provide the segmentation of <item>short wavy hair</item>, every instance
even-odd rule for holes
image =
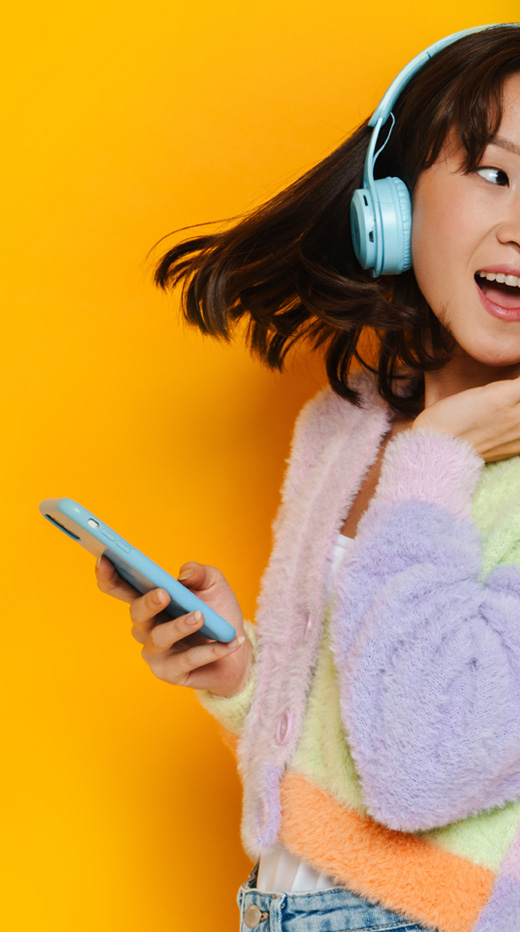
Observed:
[[[421,295],[412,269],[400,275],[373,278],[370,272],[361,268],[354,255],[350,230],[350,204],[354,191],[362,185],[364,161],[372,131],[366,119],[335,151],[280,193],[221,232],[188,238],[169,249],[155,266],[154,282],[166,291],[182,282],[181,306],[186,322],[215,337],[229,340],[235,323],[246,321],[246,340],[252,352],[271,368],[282,370],[286,354],[297,341],[307,338],[314,348],[325,347],[326,372],[333,391],[359,405],[359,395],[348,382],[354,361],[377,375],[379,393],[397,414],[414,417],[424,406],[424,378],[411,379],[412,394],[398,391],[403,370],[415,374],[437,369],[447,362],[455,344]],[[420,174],[435,162],[451,130],[457,130],[465,155],[461,168],[467,174],[477,169],[485,147],[497,135],[502,118],[503,90],[505,79],[520,71],[520,28],[503,25],[465,36],[442,50],[426,63],[404,89],[394,107],[395,127],[376,164],[376,178],[392,175],[402,178],[412,192]],[[370,361],[361,356],[361,334],[371,335],[373,350]]]

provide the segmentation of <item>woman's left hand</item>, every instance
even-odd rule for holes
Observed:
[[[471,445],[485,462],[499,461],[520,454],[520,378],[497,381],[462,391],[442,399],[427,407],[417,417],[411,426],[412,430],[432,430],[461,438]]]

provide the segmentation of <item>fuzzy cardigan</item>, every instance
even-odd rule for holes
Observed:
[[[199,692],[200,702],[218,718],[229,736],[238,736],[237,756],[244,792],[242,836],[245,849],[254,860],[278,841],[355,892],[440,932],[512,932],[520,926],[520,456],[487,465],[464,440],[429,431],[403,431],[387,444],[377,490],[337,571],[335,592],[328,604],[326,592],[335,541],[369,467],[374,463],[393,416],[369,375],[356,376],[364,403],[358,409],[326,388],[305,406],[297,421],[274,530],[274,546],[261,586],[256,625],[246,624],[257,655],[250,681],[239,695],[226,699]]]

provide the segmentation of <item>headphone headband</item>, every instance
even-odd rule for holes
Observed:
[[[454,33],[437,41],[413,58],[401,71],[393,81],[385,93],[367,125],[375,127],[379,119],[383,118],[383,126],[389,116],[394,104],[404,88],[412,78],[423,66],[427,61],[444,48],[465,36],[501,26],[512,25],[520,24],[495,24],[473,27]]]

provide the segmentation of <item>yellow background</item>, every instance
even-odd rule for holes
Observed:
[[[470,25],[517,19],[517,1],[414,4],[324,2],[195,2],[15,4],[3,20],[3,90],[8,102],[3,146],[2,303],[3,643],[4,801],[2,927],[14,930],[162,932],[180,929],[226,932],[237,927],[236,890],[251,868],[239,841],[240,789],[231,756],[190,690],[175,689],[153,678],[130,634],[128,607],[101,594],[94,583],[94,560],[41,518],[37,503],[48,496],[76,498],[173,573],[189,558],[221,567],[250,618],[253,614],[292,425],[300,405],[325,382],[320,363],[301,352],[284,376],[271,374],[241,348],[205,340],[179,323],[176,301],[153,288],[148,250],[163,235],[189,224],[233,216],[260,203],[328,154],[374,106],[398,70],[421,49],[444,35]]]

